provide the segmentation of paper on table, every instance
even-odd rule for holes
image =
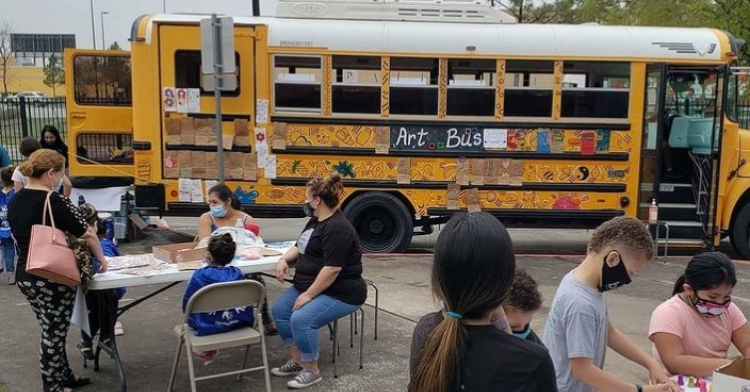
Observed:
[[[486,149],[503,149],[507,148],[507,129],[484,129],[483,146]]]
[[[265,177],[269,179],[275,179],[277,175],[277,160],[276,155],[267,155],[266,159],[265,172]]]
[[[182,271],[187,270],[196,270],[201,268],[205,266],[206,265],[203,261],[197,260],[199,261],[195,261],[179,262],[177,264],[178,270]]]
[[[107,257],[108,265],[108,271],[112,271],[129,268],[133,268],[144,267],[156,262],[152,254],[141,254],[137,255],[127,255],[112,257]]]
[[[200,90],[195,88],[190,88],[192,89],[188,89],[188,113],[201,113],[200,94]]]
[[[192,185],[192,180],[187,178],[181,178],[178,180],[179,194],[179,202],[191,202],[192,195],[191,191]]]

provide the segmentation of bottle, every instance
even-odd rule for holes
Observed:
[[[658,220],[658,206],[655,199],[652,199],[652,202],[649,208],[649,212],[648,217],[649,224],[657,224]]]
[[[81,194],[79,194],[78,201],[78,205],[79,207],[86,203],[86,201],[83,195]]]
[[[237,219],[237,221],[235,225],[235,231],[234,229],[235,234],[234,238],[238,245],[240,244],[244,244],[245,233],[244,232],[244,226],[243,219]]]
[[[7,221],[3,221],[1,226],[0,227],[0,238],[4,239],[8,239],[11,238],[11,231],[9,223]]]

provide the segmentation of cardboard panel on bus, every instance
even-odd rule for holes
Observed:
[[[713,376],[712,381],[713,391],[726,392],[750,392],[750,358],[738,357],[729,364],[719,368],[713,372]]]
[[[194,248],[198,243],[183,243],[157,246],[153,246],[152,251],[155,258],[164,262],[173,263],[204,260],[206,253],[206,248]]]

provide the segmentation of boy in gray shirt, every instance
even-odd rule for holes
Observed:
[[[560,392],[592,392],[596,390],[611,392],[680,392],[679,387],[669,380],[669,374],[655,359],[642,350],[618,329],[610,323],[603,293],[631,283],[631,276],[637,274],[654,256],[654,245],[651,235],[643,223],[634,218],[618,217],[600,225],[592,235],[585,260],[562,279],[552,303],[543,336],[543,342],[548,349],[556,369],[557,385]],[[648,369],[651,381],[656,385],[642,385],[621,381],[603,370],[607,346],[626,358]]]

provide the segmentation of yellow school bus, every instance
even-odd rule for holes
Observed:
[[[345,178],[346,196],[341,208],[359,232],[364,250],[376,252],[406,251],[413,235],[424,234],[459,210],[482,210],[497,216],[509,227],[590,228],[619,214],[647,219],[652,202],[659,206],[659,227],[669,226],[669,245],[714,247],[728,235],[739,253],[750,259],[750,168],[747,164],[750,134],[738,126],[737,76],[732,69],[743,41],[714,29],[517,24],[506,14],[485,3],[358,1],[313,4],[294,0],[281,0],[275,17],[234,17],[238,87],[222,96],[226,179],[248,213],[260,217],[300,217],[306,180],[335,170]],[[218,178],[213,94],[202,89],[199,21],[208,15],[145,15],[132,23],[131,53],[68,51],[70,142],[80,156],[71,163],[72,175],[126,177],[135,182],[136,209],[165,215],[196,216],[206,211],[205,188]],[[91,62],[130,74],[130,80],[101,81],[89,70]]]

